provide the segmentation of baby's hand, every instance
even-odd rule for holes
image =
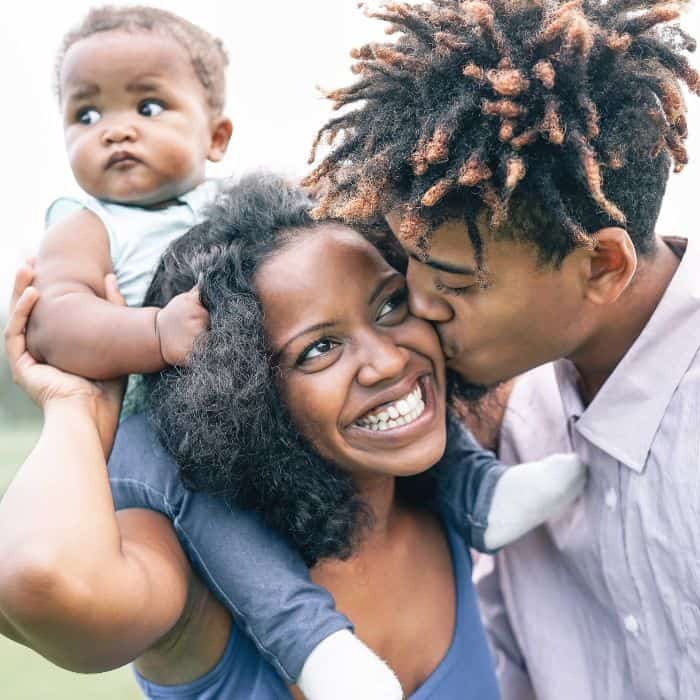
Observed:
[[[162,309],[158,313],[156,317],[156,331],[160,345],[161,356],[166,364],[172,366],[180,366],[185,365],[192,351],[196,337],[201,333],[207,330],[209,325],[209,315],[206,309],[201,304],[198,287],[196,286],[188,292],[177,295]]]

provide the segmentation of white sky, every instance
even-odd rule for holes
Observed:
[[[227,113],[233,118],[235,133],[226,159],[209,173],[221,176],[263,166],[289,173],[303,173],[314,131],[323,123],[330,110],[314,86],[330,88],[347,84],[351,80],[349,50],[367,41],[382,38],[382,23],[365,19],[354,0],[289,0],[153,1],[149,4],[169,9],[206,28],[225,42],[230,58]],[[95,3],[87,0],[65,0],[55,3],[29,1],[13,3],[4,9],[0,32],[0,74],[4,91],[0,120],[5,166],[0,173],[0,188],[4,222],[0,234],[0,316],[6,307],[14,271],[19,261],[36,250],[43,232],[43,215],[48,204],[57,196],[77,191],[64,154],[59,112],[52,91],[54,56],[63,35]],[[661,218],[660,231],[692,236],[700,210],[698,206],[700,175],[700,99],[690,99],[691,163],[681,175],[673,176]],[[683,22],[696,36],[700,35],[700,6],[696,1]]]

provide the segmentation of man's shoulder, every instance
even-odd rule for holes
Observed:
[[[509,398],[502,425],[500,440],[500,456],[507,464],[537,459],[557,451],[562,451],[567,439],[567,421],[563,407],[553,364],[549,363],[533,369],[518,377]]]

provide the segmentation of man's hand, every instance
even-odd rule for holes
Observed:
[[[209,314],[200,302],[199,288],[196,286],[188,292],[177,295],[162,309],[158,313],[156,317],[156,332],[159,340],[162,358],[165,363],[171,366],[180,366],[185,365],[191,353],[197,336],[209,328]]]

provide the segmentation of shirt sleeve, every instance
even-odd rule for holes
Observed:
[[[494,663],[501,694],[501,700],[537,700],[516,640],[512,630],[502,594],[500,582],[498,557],[481,557],[475,571],[476,585],[484,624],[494,658]]]
[[[282,537],[266,526],[257,514],[228,505],[224,500],[203,493],[188,491],[181,483],[176,465],[142,415],[135,415],[121,423],[109,463],[110,482],[116,509],[145,508],[161,512],[172,521],[181,544],[197,573],[234,616],[238,625],[247,633],[261,653],[289,683],[295,682],[309,654],[321,641],[334,632],[352,627],[346,617],[336,611],[333,597],[324,589],[311,583],[308,570],[298,552]]]
[[[488,518],[496,483],[506,469],[493,453],[483,448],[468,429],[454,415],[449,415],[447,427],[447,444],[445,453],[436,467],[438,478],[437,494],[438,508],[469,545],[482,552],[488,552],[483,538],[488,525]]]

